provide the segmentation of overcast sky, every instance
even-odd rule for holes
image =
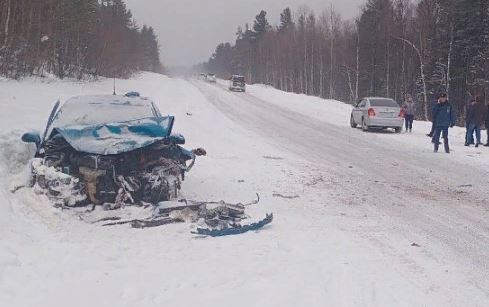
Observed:
[[[235,38],[235,33],[238,26],[248,23],[252,25],[255,16],[262,9],[267,11],[270,23],[274,25],[278,22],[280,13],[285,7],[289,7],[294,11],[301,6],[305,5],[319,13],[331,5],[346,18],[355,17],[359,12],[359,8],[366,0],[233,0],[125,0],[125,1],[139,25],[146,24],[153,26],[159,39],[162,60],[166,66],[175,66],[179,65],[188,66],[207,60],[219,42],[233,42]]]

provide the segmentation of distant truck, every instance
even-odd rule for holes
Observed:
[[[209,72],[206,76],[206,81],[212,83],[216,83],[217,80],[215,75],[210,73]]]
[[[246,88],[245,79],[243,76],[238,75],[234,75],[230,78],[229,89],[230,91],[234,91],[245,92]]]

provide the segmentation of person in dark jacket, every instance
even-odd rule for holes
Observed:
[[[469,129],[467,135],[468,140],[467,141],[466,146],[470,146],[470,144],[474,144],[474,131],[476,135],[476,139],[475,146],[478,147],[481,143],[481,128],[486,120],[487,114],[487,108],[484,104],[481,96],[477,96],[474,103],[471,107],[467,116],[468,125]]]
[[[465,115],[466,113],[465,122],[466,133],[465,136],[465,146],[468,146],[476,143],[473,143],[473,131],[471,135],[469,135],[470,129],[470,117],[472,116],[473,112],[473,107],[475,103],[475,98],[471,99],[466,103],[465,108]]]
[[[405,124],[406,132],[412,132],[413,123],[415,118],[416,112],[416,104],[413,100],[412,96],[409,94],[406,95],[406,100],[402,107],[405,119]]]
[[[455,112],[453,108],[448,101],[446,93],[441,93],[439,96],[438,102],[433,109],[433,113],[435,128],[433,139],[434,147],[434,152],[438,152],[439,147],[440,143],[440,137],[443,133],[445,153],[450,153],[449,145],[448,134],[449,127],[453,127],[456,121]]]
[[[487,141],[485,145],[483,146],[489,147],[489,102],[488,100],[487,105],[486,113],[485,126],[487,134]]]
[[[436,124],[435,126],[436,117],[435,119],[435,114],[433,114],[432,123],[431,131],[427,134],[428,137],[433,138],[435,132]],[[434,110],[437,105],[440,101],[439,97],[437,97],[437,100],[433,101],[432,104],[432,110]]]

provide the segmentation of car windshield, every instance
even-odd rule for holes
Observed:
[[[399,107],[399,106],[394,100],[390,99],[370,99],[370,105],[374,107]]]
[[[245,81],[243,76],[234,76],[233,79],[234,82],[243,82]]]
[[[156,115],[151,101],[138,97],[110,96],[84,96],[72,98],[65,103],[60,109],[56,115],[54,120],[52,126],[57,128],[61,127],[83,125],[94,125],[118,122],[123,122],[138,119],[152,117]]]

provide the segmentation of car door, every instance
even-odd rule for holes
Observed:
[[[353,110],[353,116],[356,124],[361,124],[361,121],[366,104],[366,100],[364,99],[365,100],[361,100]]]

